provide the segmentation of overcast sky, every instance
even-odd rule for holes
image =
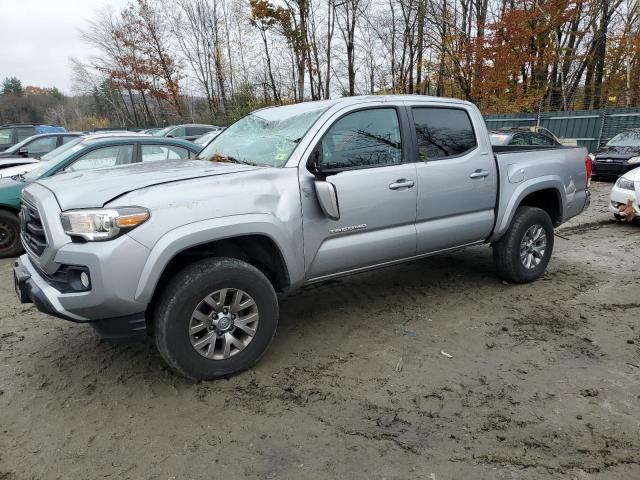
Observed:
[[[30,85],[41,87],[57,87],[66,94],[71,92],[71,73],[69,63],[69,57],[87,58],[91,52],[79,39],[79,31],[96,12],[108,4],[119,10],[126,4],[128,0],[0,0],[0,81],[6,77],[15,76],[22,80],[23,86]]]

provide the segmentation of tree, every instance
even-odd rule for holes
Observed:
[[[23,87],[21,81],[16,77],[6,77],[2,83],[2,95],[15,94],[13,95],[22,96],[23,92]]]

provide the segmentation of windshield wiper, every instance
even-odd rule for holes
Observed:
[[[24,173],[20,173],[20,174],[15,175],[11,177],[11,179],[16,180],[23,182],[26,182],[25,175]]]

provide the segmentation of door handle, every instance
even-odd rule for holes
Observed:
[[[489,172],[487,171],[478,169],[469,175],[470,178],[474,179],[487,177],[489,174]]]
[[[389,189],[393,190],[397,190],[406,188],[410,188],[414,186],[414,181],[401,178],[403,179],[399,179],[395,182],[389,185]]]

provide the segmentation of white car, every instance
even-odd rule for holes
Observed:
[[[32,158],[9,158],[5,159],[0,159],[0,178],[9,178],[15,175],[26,173],[36,168],[41,164],[40,160]]]
[[[633,207],[637,216],[640,216],[640,208],[638,204],[638,200],[640,197],[640,168],[636,168],[631,170],[619,178],[612,189],[610,196],[609,208],[616,218],[620,219],[619,208],[622,205],[626,204],[630,199],[633,203]]]

